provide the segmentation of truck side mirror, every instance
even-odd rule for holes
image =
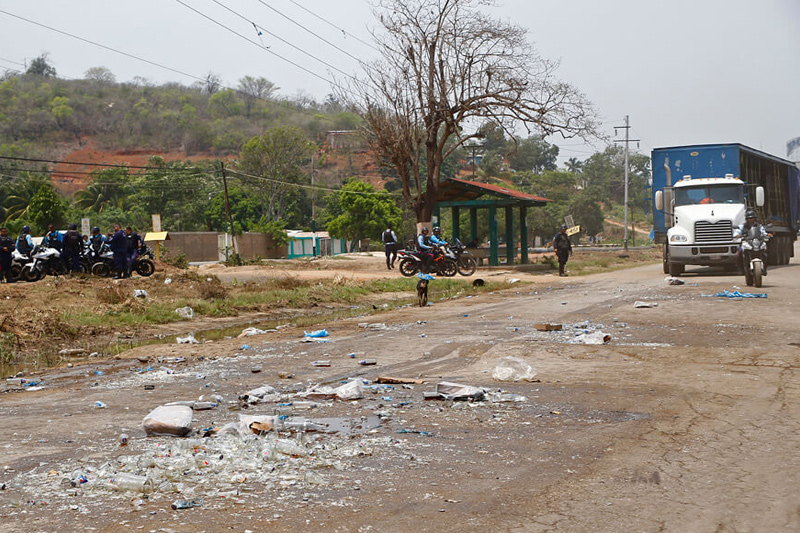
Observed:
[[[663,210],[664,206],[663,191],[660,190],[655,192],[655,206],[656,210]]]
[[[764,205],[765,201],[764,193],[764,189],[762,186],[758,186],[755,191],[756,195],[756,205],[757,207],[761,207]]]

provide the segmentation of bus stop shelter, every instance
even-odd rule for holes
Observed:
[[[532,207],[542,207],[552,200],[500,186],[453,178],[441,182],[434,214],[439,219],[442,208],[450,208],[452,215],[452,237],[461,239],[460,217],[461,209],[469,209],[469,241],[475,241],[478,235],[477,230],[478,209],[488,209],[490,251],[489,252],[489,264],[495,266],[499,265],[499,231],[497,217],[498,209],[503,209],[505,214],[505,228],[506,256],[507,264],[513,264],[516,250],[515,242],[521,243],[521,264],[529,263],[528,250],[527,208]],[[519,223],[519,241],[515,241],[513,224],[515,208],[518,209]]]

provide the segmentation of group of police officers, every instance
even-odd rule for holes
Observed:
[[[142,237],[129,226],[123,230],[119,224],[114,224],[114,230],[105,235],[101,233],[99,227],[94,227],[90,235],[82,236],[73,222],[66,232],[57,231],[53,224],[49,224],[47,233],[43,236],[41,246],[58,250],[67,270],[71,272],[80,272],[81,253],[86,244],[94,254],[99,254],[104,245],[108,245],[114,256],[115,280],[130,277],[135,262],[144,245]],[[12,263],[12,254],[15,249],[24,257],[30,257],[35,248],[30,227],[25,225],[15,242],[9,235],[6,227],[0,228],[0,280],[10,284],[15,281],[11,273]]]

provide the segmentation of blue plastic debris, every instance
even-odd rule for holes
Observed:
[[[426,431],[418,430],[405,429],[401,429],[396,432],[401,434],[414,433],[418,434],[422,436],[434,436],[434,434]]]
[[[716,297],[739,298],[766,298],[769,296],[765,293],[743,293],[737,290],[732,292],[730,291],[724,290],[712,295],[702,295],[708,297]]]
[[[249,350],[253,349],[252,347],[246,344],[243,344],[240,348],[240,350]]]
[[[423,280],[435,280],[435,277],[431,275],[426,273],[419,272],[415,275],[419,278]]]
[[[330,336],[326,329],[321,329],[323,330],[318,330],[310,332],[305,332],[304,330],[304,336],[306,337],[317,338]]]

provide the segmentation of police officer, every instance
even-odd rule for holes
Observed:
[[[397,237],[393,229],[392,224],[387,224],[387,228],[382,235],[382,239],[385,249],[386,261],[387,269],[392,269],[397,257]]]
[[[22,227],[22,232],[18,237],[16,241],[16,248],[19,253],[27,257],[29,257],[34,248],[34,244],[32,238],[30,234],[30,227],[26,225]]]
[[[565,225],[561,225],[560,232],[556,234],[553,240],[553,247],[558,259],[559,267],[559,276],[566,276],[565,266],[572,252],[572,246],[571,241],[566,232],[567,226]]]
[[[12,259],[12,254],[15,244],[12,238],[8,236],[8,231],[6,227],[2,227],[0,230],[0,281],[4,278],[6,283],[13,283],[14,281],[11,273]]]

